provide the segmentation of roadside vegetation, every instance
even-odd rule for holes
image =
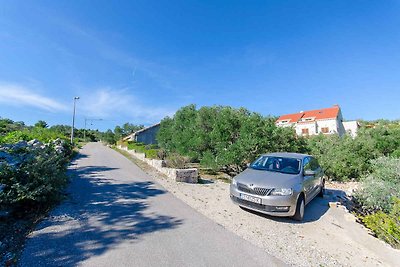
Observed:
[[[157,145],[146,145],[142,143],[132,142],[127,142],[127,145],[128,149],[133,150],[137,151],[135,152],[144,153],[146,156],[146,158],[154,159],[158,159],[159,158],[158,155],[159,150]]]
[[[0,119],[0,265],[15,265],[20,248],[23,244],[25,237],[36,223],[63,197],[63,191],[68,182],[68,178],[66,173],[68,164],[73,155],[73,148],[69,141],[69,137],[56,127],[49,128],[44,121],[40,121],[33,126],[27,126],[21,122],[14,122],[8,119]]]
[[[199,164],[203,168],[215,173],[222,171],[232,176],[240,172],[259,155],[263,153],[282,151],[308,153],[317,157],[329,180],[338,182],[357,181],[361,183],[361,188],[356,195],[355,202],[358,204],[355,211],[362,222],[378,236],[395,247],[399,247],[400,241],[400,214],[399,209],[400,193],[400,121],[390,121],[382,120],[370,122],[363,121],[357,137],[353,138],[348,135],[341,137],[334,135],[322,135],[306,137],[296,136],[294,129],[275,126],[275,117],[266,117],[243,108],[238,109],[223,106],[203,107],[197,110],[195,104],[180,108],[173,117],[167,117],[162,120],[158,138],[159,145],[166,156],[171,155],[188,158],[190,162]]]

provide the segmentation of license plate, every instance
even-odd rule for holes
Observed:
[[[261,198],[254,197],[249,195],[244,194],[240,194],[240,198],[244,200],[246,200],[254,203],[261,204]]]

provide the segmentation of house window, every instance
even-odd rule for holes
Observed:
[[[322,133],[329,133],[329,127],[322,127],[321,130]]]
[[[314,120],[313,116],[312,118],[304,118],[300,121],[313,121]]]
[[[303,128],[302,130],[302,134],[305,135],[309,135],[309,129],[307,128]]]

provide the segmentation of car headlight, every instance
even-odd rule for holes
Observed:
[[[235,178],[232,179],[232,184],[233,186],[237,186],[237,182]]]
[[[292,195],[293,191],[291,188],[275,188],[271,191],[270,195],[275,196],[287,196]]]

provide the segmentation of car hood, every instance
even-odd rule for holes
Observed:
[[[299,183],[300,175],[298,174],[286,174],[277,172],[273,172],[264,170],[259,170],[248,168],[234,178],[238,183],[247,184],[245,185],[254,184],[254,186],[269,188],[292,188],[298,181]]]

